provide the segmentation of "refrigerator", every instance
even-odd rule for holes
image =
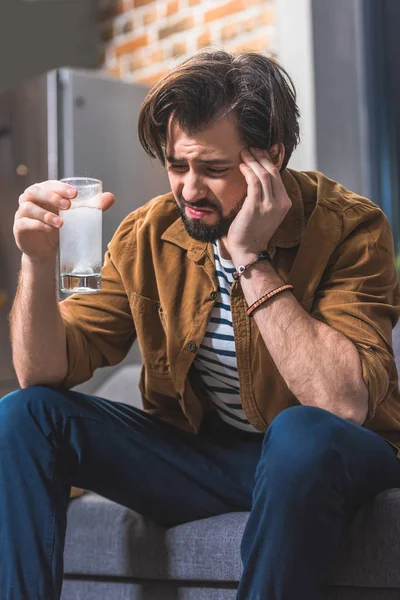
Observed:
[[[102,179],[104,191],[112,191],[116,197],[115,205],[103,214],[103,252],[116,229],[125,216],[155,196],[169,191],[168,177],[162,166],[147,156],[140,145],[137,133],[137,121],[140,108],[148,90],[145,86],[119,81],[101,72],[62,68],[44,74],[0,95],[0,397],[18,387],[12,362],[8,317],[15,296],[21,255],[15,244],[12,228],[19,197],[28,186],[37,182],[71,176],[86,176]],[[81,388],[89,393],[108,375],[106,369]],[[135,344],[124,362],[134,362],[141,359]]]

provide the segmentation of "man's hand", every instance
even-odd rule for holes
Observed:
[[[59,229],[63,224],[63,219],[57,215],[60,209],[65,210],[71,207],[71,201],[77,194],[77,189],[60,181],[47,181],[42,183],[33,185],[26,189],[19,199],[19,208],[15,216],[14,227],[14,235],[17,245],[21,252],[29,258],[31,262],[44,263],[55,260],[57,254],[59,241]],[[113,194],[105,193],[102,198],[102,209],[106,210],[113,204],[115,199]]]
[[[292,205],[281,178],[279,170],[272,162],[268,151],[250,148],[250,150],[244,149],[240,155],[243,161],[240,165],[240,169],[246,180],[248,186],[247,194],[242,207],[229,229],[226,242],[227,249],[234,263],[238,261],[251,260],[257,256],[260,252],[266,250],[269,242],[275,232],[281,224]]]

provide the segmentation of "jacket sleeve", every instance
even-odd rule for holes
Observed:
[[[132,223],[130,219],[126,219],[119,228],[108,246],[102,270],[102,286],[101,291],[91,294],[76,294],[59,303],[59,309],[66,328],[67,341],[68,373],[62,385],[70,388],[91,378],[96,368],[118,364],[125,357],[136,337],[135,329],[130,307],[129,300],[121,272],[127,250],[127,239],[131,233]]]
[[[332,255],[314,298],[311,315],[327,324],[344,335],[353,342],[359,351],[363,378],[369,391],[369,405],[366,423],[373,419],[377,407],[389,397],[397,383],[397,375],[392,346],[392,330],[398,319],[400,299],[398,278],[395,267],[392,233],[387,219],[380,209],[372,205],[352,207],[348,210],[343,219],[341,241]]]

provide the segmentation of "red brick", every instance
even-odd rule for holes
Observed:
[[[224,41],[230,40],[237,36],[239,32],[239,28],[238,23],[233,22],[235,23],[229,23],[225,25],[221,28],[221,40]]]
[[[188,17],[178,21],[173,24],[163,28],[159,30],[158,36],[160,40],[168,37],[177,33],[189,30],[194,27],[194,21],[193,17]]]
[[[166,54],[164,49],[161,48],[151,53],[150,57],[149,55],[148,63],[151,64],[159,63],[164,61],[166,57]]]
[[[116,15],[123,14],[126,10],[125,3],[124,5],[124,0],[118,0],[115,7],[115,13]]]
[[[130,70],[133,71],[141,69],[148,66],[149,63],[147,58],[140,54],[138,54],[133,56],[132,60],[130,62]]]
[[[150,24],[156,22],[158,18],[158,15],[157,6],[156,6],[150,10],[143,15],[143,23],[145,26]]]
[[[172,15],[178,12],[179,8],[179,0],[170,0],[167,5],[166,14],[167,17]]]
[[[233,52],[250,52],[265,53],[269,50],[270,43],[269,36],[263,35],[246,41],[232,45],[229,45],[228,51]]]
[[[135,37],[123,43],[122,43],[115,47],[115,53],[117,57],[127,54],[129,54],[133,52],[139,48],[146,46],[148,43],[148,36],[149,35],[145,34],[140,36]]]
[[[211,36],[210,32],[207,30],[198,36],[197,41],[197,48],[200,49],[204,47],[209,46],[211,43]]]
[[[248,6],[247,0],[230,0],[232,1],[210,10],[205,13],[205,22],[207,23],[228,16],[246,9]]]
[[[242,25],[243,25],[243,30],[246,32],[251,32],[256,30],[260,25],[260,19],[257,17],[252,17],[245,20]]]
[[[276,13],[275,6],[271,5],[261,9],[261,12],[259,16],[259,21],[258,21],[260,26],[267,26],[272,25],[275,23],[276,19]]]
[[[161,62],[165,59],[165,50],[161,48],[149,54],[141,53],[140,51],[133,56],[130,66],[131,71],[147,68]]]
[[[187,46],[186,42],[177,42],[173,44],[172,51],[172,55],[175,57],[181,56],[187,52]]]
[[[136,8],[149,4],[153,3],[156,1],[154,0],[133,0],[133,7]]]

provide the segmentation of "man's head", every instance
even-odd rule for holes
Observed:
[[[153,157],[158,157],[163,165],[167,164],[170,183],[188,233],[193,237],[205,241],[212,241],[226,235],[246,196],[246,182],[239,168],[241,161],[240,153],[243,148],[254,147],[269,150],[272,158],[280,169],[284,169],[299,140],[298,111],[293,84],[286,72],[274,61],[264,56],[252,53],[232,55],[222,51],[202,51],[184,62],[159,81],[149,93],[142,107],[139,118],[139,138],[146,152]],[[190,208],[209,209],[209,212],[193,212]]]

